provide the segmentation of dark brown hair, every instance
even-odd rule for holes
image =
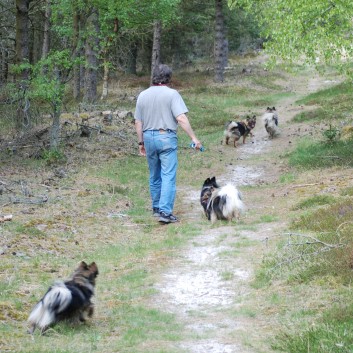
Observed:
[[[152,83],[155,84],[166,84],[170,82],[172,75],[172,70],[167,65],[163,64],[160,64],[154,68],[152,78]]]

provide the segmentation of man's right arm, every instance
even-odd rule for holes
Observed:
[[[139,147],[139,151],[140,155],[146,156],[146,153],[145,148],[143,142],[143,136],[142,121],[137,119],[135,119],[135,127],[138,139]]]

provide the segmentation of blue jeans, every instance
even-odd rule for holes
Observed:
[[[150,192],[152,200],[152,207],[164,212],[169,215],[173,212],[176,190],[176,175],[178,163],[177,154],[177,143],[178,141],[176,132],[169,130],[146,130],[143,134],[144,144],[146,151],[146,155],[150,173],[149,183],[150,187]]]

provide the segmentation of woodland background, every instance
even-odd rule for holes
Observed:
[[[51,114],[52,124],[50,149],[58,149],[60,134],[60,114],[67,109],[76,109],[91,110],[93,104],[107,100],[109,93],[109,83],[127,75],[138,77],[149,75],[153,66],[161,62],[170,64],[174,70],[193,66],[197,61],[214,58],[214,65],[207,70],[213,70],[215,82],[222,82],[229,51],[243,53],[261,48],[259,28],[254,16],[249,16],[242,8],[232,12],[224,1],[197,1],[162,0],[152,1],[141,0],[127,1],[80,1],[6,0],[1,2],[0,55],[1,125],[12,127],[17,131],[27,131],[40,122],[43,114]]]
[[[206,59],[208,66],[204,68],[211,73],[216,83],[224,83],[224,72],[227,67],[229,53],[243,54],[260,50],[265,46],[274,59],[282,58],[288,63],[298,59],[303,63],[325,64],[334,63],[347,71],[352,51],[351,7],[348,1],[334,2],[330,1],[238,0],[189,0],[124,0],[120,1],[80,0],[71,1],[35,0],[2,0],[0,7],[0,125],[14,128],[16,132],[27,131],[39,122],[43,113],[50,114],[52,123],[49,149],[58,149],[60,136],[60,114],[64,111],[77,109],[92,110],[92,104],[109,99],[109,82],[119,80],[124,74],[139,77],[150,74],[153,67],[161,62],[171,65],[174,70],[196,67],[196,63]]]

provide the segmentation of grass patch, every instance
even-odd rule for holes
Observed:
[[[304,98],[297,101],[296,103],[300,105],[315,105],[319,106],[316,110],[309,112],[299,114],[292,119],[296,122],[300,122],[315,119],[322,121],[340,120],[349,116],[353,108],[353,102],[351,98],[352,97],[353,89],[351,82],[345,82],[338,85],[313,93]]]
[[[290,353],[319,353],[323,352],[328,353],[336,353],[340,352],[345,353],[351,353],[353,344],[353,333],[351,329],[353,323],[352,306],[337,306],[328,310],[322,319],[317,322],[312,326],[307,328],[301,332],[284,332],[276,337],[276,341],[271,348]]]
[[[289,154],[289,163],[291,166],[300,167],[305,169],[320,168],[327,168],[337,166],[353,167],[353,141],[337,141],[333,143],[313,142],[307,139],[303,139],[292,153]]]
[[[332,115],[330,114],[332,113],[322,108],[317,108],[317,109],[309,111],[305,111],[295,115],[292,119],[293,122],[298,123],[306,122],[312,120],[319,120],[326,121],[330,119]]]
[[[221,273],[221,277],[223,281],[229,281],[233,279],[234,277],[234,273],[230,271],[225,271]]]
[[[351,101],[351,97],[353,92],[353,87],[351,82],[345,82],[314,93],[310,94],[304,98],[301,99],[296,102],[297,104],[318,105],[332,105],[332,103]]]
[[[351,236],[353,229],[353,207],[351,199],[327,205],[314,211],[305,213],[291,223],[291,232],[287,233],[277,244],[277,248],[275,252],[265,256],[262,266],[257,273],[253,284],[256,289],[269,285],[274,278],[280,278],[290,283],[307,283],[314,280],[329,286],[348,285],[351,281],[351,268],[353,261],[353,242]]]
[[[348,188],[344,188],[341,192],[341,195],[344,196],[353,196],[353,187],[346,187]]]
[[[291,183],[295,181],[296,177],[293,173],[288,173],[280,175],[279,180],[279,182],[284,184]]]
[[[293,208],[294,210],[298,210],[302,209],[302,210],[319,206],[327,205],[331,204],[335,202],[335,198],[333,196],[327,195],[316,195],[314,196],[306,199],[302,201]]]
[[[263,215],[260,217],[260,221],[263,223],[269,223],[277,221],[279,219],[275,216],[271,215]]]

